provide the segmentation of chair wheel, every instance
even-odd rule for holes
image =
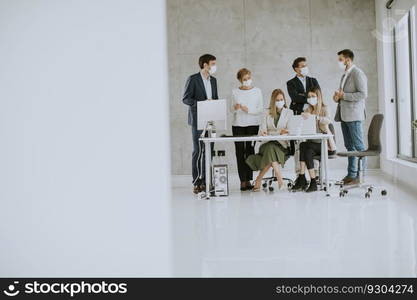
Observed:
[[[340,189],[339,196],[341,197],[345,197],[345,196],[348,192],[348,190],[346,190],[342,189],[341,191]]]
[[[293,186],[291,182],[290,181],[287,185],[288,188],[292,188],[292,186]]]
[[[372,193],[373,191],[373,189],[372,188],[368,188],[368,193]]]
[[[365,198],[370,198],[371,194],[368,192],[366,193],[365,194]]]
[[[327,191],[327,187],[324,187],[323,190],[326,191]]]
[[[267,183],[263,183],[262,185],[264,189],[265,188],[267,187]]]
[[[273,184],[273,180],[271,180],[268,182],[270,186],[271,185]]]
[[[269,188],[270,193],[271,192],[275,191],[274,190],[274,189],[271,185]]]
[[[382,190],[381,193],[382,196],[386,196],[387,195],[387,191],[386,190]]]

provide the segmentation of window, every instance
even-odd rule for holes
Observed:
[[[413,126],[413,121],[417,119],[417,103],[416,98],[417,87],[414,78],[416,78],[416,70],[415,66],[416,60],[416,50],[415,9],[414,7],[399,20],[394,29],[395,47],[395,63],[397,110],[397,141],[398,157],[400,158],[417,162],[417,131]]]

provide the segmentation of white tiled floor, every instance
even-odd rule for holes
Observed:
[[[347,197],[339,199],[337,187],[331,190],[331,197],[325,197],[324,193],[318,192],[313,194],[281,192],[267,193],[240,192],[234,183],[229,197],[206,200],[199,200],[192,194],[189,186],[178,186],[173,188],[174,258],[174,266],[175,276],[242,277],[334,277],[417,277],[417,195],[403,187],[396,184],[376,170],[369,175],[369,182],[378,183],[387,187],[389,194],[385,197],[374,194],[371,199],[365,199],[362,191],[351,191]]]

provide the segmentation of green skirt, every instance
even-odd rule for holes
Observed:
[[[288,150],[283,147],[279,142],[275,141],[271,141],[261,145],[260,149],[258,154],[250,155],[246,160],[247,165],[253,170],[256,171],[261,170],[273,162],[278,162],[283,168],[287,158]]]

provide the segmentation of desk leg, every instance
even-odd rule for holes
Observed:
[[[326,196],[330,196],[329,191],[329,180],[328,163],[328,148],[327,139],[323,139],[322,141],[324,150],[324,166],[325,178]]]
[[[204,143],[205,159],[205,173],[206,195],[206,199],[209,199],[210,197],[210,192],[211,172],[211,152],[210,143],[205,141]]]
[[[319,170],[320,174],[320,176],[321,190],[323,190],[323,187],[325,183],[324,178],[324,145],[323,138],[321,141],[321,157]]]

